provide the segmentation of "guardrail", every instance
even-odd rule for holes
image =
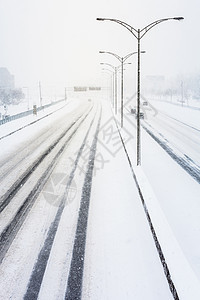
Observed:
[[[0,120],[0,125],[4,124],[13,120],[14,120],[34,114],[33,113],[33,109],[30,110],[26,111],[25,111],[15,115],[10,116],[4,119]],[[60,99],[62,100],[59,100],[55,102],[50,103],[43,106],[37,107],[37,112],[54,105],[59,103],[63,101],[65,101],[65,99]]]

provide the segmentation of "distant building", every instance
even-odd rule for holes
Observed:
[[[13,89],[15,88],[14,75],[10,74],[10,73],[7,69],[7,68],[0,67],[0,88],[3,89]]]

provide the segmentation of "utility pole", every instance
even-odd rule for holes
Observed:
[[[41,86],[41,82],[39,82],[39,89],[40,101],[40,105],[42,108],[42,97]]]
[[[181,81],[181,101],[183,107],[184,99],[183,86],[183,81]]]

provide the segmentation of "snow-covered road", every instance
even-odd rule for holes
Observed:
[[[168,140],[173,147],[176,148],[186,156],[187,156],[199,166],[200,166],[200,132],[199,117],[200,111],[193,111],[189,108],[185,107],[175,107],[174,111],[172,111],[174,107],[170,107],[170,104],[163,104],[163,108],[161,104],[159,105],[154,102],[154,105],[150,104],[149,109],[147,108],[145,109],[146,113],[146,122],[154,129],[155,129]]]
[[[194,235],[200,228],[197,199],[200,194],[199,185],[173,161],[147,133],[143,131],[143,141],[144,149],[151,148],[143,152],[142,169],[134,167],[135,151],[135,137],[131,122],[125,122],[125,127],[121,134],[125,142],[126,154],[109,103],[98,98],[85,97],[69,101],[63,108],[31,125],[26,127],[28,121],[17,120],[0,128],[0,134],[7,137],[1,139],[0,174],[1,215],[0,222],[1,259],[0,270],[0,300],[13,299],[96,299],[135,299],[140,300],[199,299],[200,295],[198,270],[194,270],[195,252],[186,243],[191,242],[191,247],[197,246],[198,242]],[[184,222],[184,215],[189,207],[185,193],[184,198],[185,212],[180,213],[180,225],[176,220],[182,199],[168,199],[170,193],[175,194],[173,183],[167,183],[170,188],[163,198],[163,177],[160,173],[164,163],[169,160],[169,172],[176,171],[185,184],[184,191],[186,190],[186,181],[195,192],[191,197],[190,217]],[[157,168],[152,168],[152,158],[162,159],[162,165]],[[25,128],[10,135],[7,134],[21,127]],[[166,269],[171,273],[167,280]],[[199,246],[196,255],[200,257]],[[132,161],[132,170],[129,166]],[[169,281],[172,287],[170,292]],[[173,213],[170,214],[173,205]],[[183,225],[184,231],[180,231]],[[185,231],[187,236],[183,238]]]
[[[51,249],[64,208],[73,202],[72,208],[70,211],[70,229],[67,235],[67,239],[73,238],[74,230],[76,226],[78,208],[80,204],[80,189],[83,183],[83,176],[78,176],[78,180],[74,180],[74,173],[86,143],[86,138],[89,147],[96,125],[95,117],[99,110],[96,104],[90,101],[80,103],[79,101],[70,105],[63,111],[51,116],[51,120],[45,120],[45,124],[40,124],[44,121],[37,122],[22,131],[29,130],[29,139],[23,147],[17,148],[20,136],[15,141],[14,151],[2,161],[2,175],[1,220],[1,253],[2,267],[1,271],[7,275],[1,283],[2,299],[9,298],[11,294],[13,299],[22,299],[26,291],[28,299],[36,299],[39,292],[44,273]],[[37,274],[37,279],[35,283],[34,279],[34,273],[33,269],[35,264],[39,264],[41,270]],[[15,284],[8,285],[9,272],[12,272],[10,280],[14,280]],[[16,277],[20,277],[23,282],[21,286],[17,282]],[[19,264],[13,264],[9,261],[17,258]],[[5,164],[9,161],[8,171],[5,174]],[[4,143],[13,137],[9,136],[1,142]],[[22,273],[20,269],[27,265],[26,271]],[[46,261],[43,256],[39,259],[41,255],[45,250]],[[69,249],[63,248],[66,254]],[[20,131],[17,135],[23,135]],[[14,273],[12,267],[17,270]],[[33,284],[35,290],[31,289]],[[22,152],[22,156],[17,154]],[[19,252],[14,250],[19,248]],[[38,140],[42,138],[42,142]],[[81,163],[79,167],[83,167]]]
[[[145,120],[143,126],[151,135],[155,140],[161,144],[166,151],[171,152],[171,156],[175,159],[199,182],[200,182],[200,133],[199,124],[191,126],[187,122],[187,118],[184,122],[179,120],[179,115],[176,116],[176,118],[171,116],[165,112],[157,110],[155,111],[155,107],[149,105],[148,109],[146,109],[146,113]]]

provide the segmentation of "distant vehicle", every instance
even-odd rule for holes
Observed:
[[[131,108],[131,114],[136,114],[136,108]]]
[[[140,119],[144,119],[144,114],[145,113],[141,112],[140,112],[139,116],[140,114]],[[135,119],[137,119],[137,113],[135,116]]]
[[[146,101],[144,101],[143,104],[143,106],[148,106],[148,102]]]
[[[10,115],[3,115],[3,119],[6,119],[10,117]]]

